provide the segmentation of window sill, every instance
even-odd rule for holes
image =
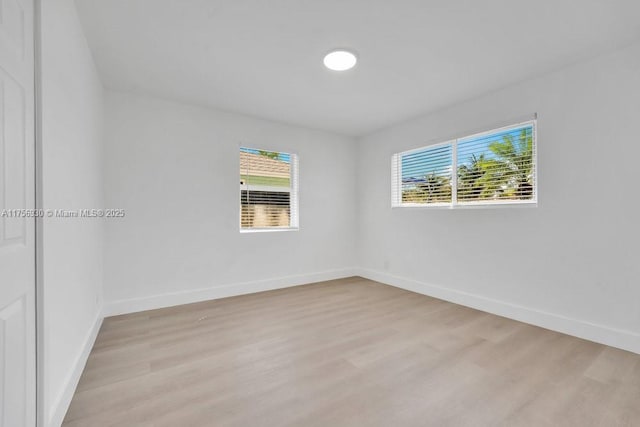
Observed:
[[[282,232],[299,231],[299,227],[271,227],[269,228],[248,228],[240,229],[240,234],[259,233],[263,233]]]
[[[537,200],[522,202],[523,201],[512,202],[501,202],[497,203],[477,202],[460,203],[455,205],[438,203],[430,204],[404,204],[392,206],[392,209],[447,209],[451,210],[468,209],[492,209],[515,208],[535,208],[539,206]]]

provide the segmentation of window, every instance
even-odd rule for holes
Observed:
[[[466,206],[513,204],[535,204],[537,200],[536,157],[536,122],[535,120],[458,139],[443,143],[396,154],[392,157],[392,207],[431,206],[461,207]]]
[[[298,228],[297,177],[297,156],[293,154],[248,148],[240,148],[240,231],[252,231],[294,229]]]

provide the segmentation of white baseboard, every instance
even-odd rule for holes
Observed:
[[[382,283],[451,302],[512,319],[603,344],[640,354],[640,334],[610,327],[522,306],[481,296],[430,284],[373,270],[360,268],[356,270],[356,274],[362,277]]]
[[[80,352],[74,362],[72,371],[69,373],[63,389],[55,400],[49,413],[49,420],[47,425],[51,427],[57,427],[61,426],[74,394],[87,361],[103,321],[103,317],[101,312],[99,312],[92,327],[89,331]]]
[[[300,275],[294,275],[270,279],[229,284],[178,292],[160,294],[147,297],[119,300],[106,303],[104,313],[105,317],[173,306],[246,294],[283,288],[354,276],[356,270],[352,268],[347,268]]]
[[[102,323],[104,317],[115,315],[246,294],[354,276],[359,276],[382,283],[480,310],[574,336],[640,354],[640,334],[593,323],[485,297],[422,282],[369,269],[357,268],[349,268],[301,275],[297,275],[257,281],[245,282],[181,292],[167,293],[148,297],[116,301],[106,304],[103,313],[98,315],[86,338],[82,349],[75,361],[73,370],[69,374],[66,384],[53,405],[50,413],[48,425],[54,427],[61,426]]]

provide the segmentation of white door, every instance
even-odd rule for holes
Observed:
[[[19,210],[34,209],[35,192],[34,185],[34,73],[33,0],[0,0],[0,213],[0,309],[0,427],[31,427],[35,425],[35,225],[33,217],[25,218]]]

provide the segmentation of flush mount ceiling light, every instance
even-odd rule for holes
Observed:
[[[325,55],[324,60],[324,64],[328,69],[336,71],[343,71],[348,70],[352,68],[356,65],[357,59],[356,55],[354,53],[344,49],[337,49],[332,51]]]

